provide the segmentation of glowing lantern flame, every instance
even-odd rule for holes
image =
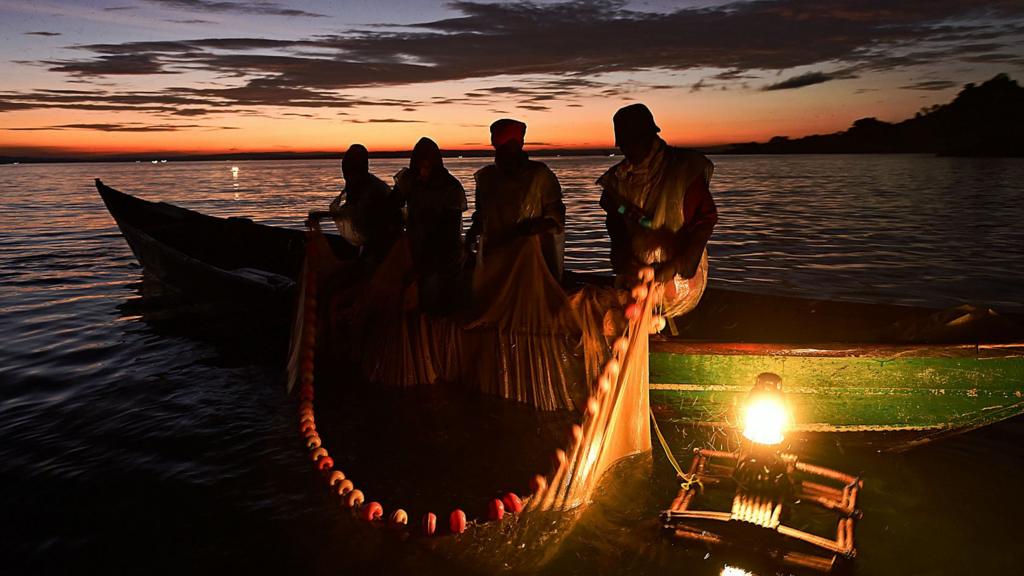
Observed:
[[[788,410],[780,394],[763,393],[754,395],[748,400],[745,410],[743,435],[752,442],[765,445],[774,445],[782,442],[789,420]]]
[[[721,576],[753,576],[753,574],[743,569],[726,564],[723,567],[721,574]]]

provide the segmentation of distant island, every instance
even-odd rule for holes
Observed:
[[[896,123],[888,123],[872,117],[856,120],[850,129],[836,133],[795,138],[777,136],[764,143],[751,142],[701,148],[703,152],[711,154],[848,154],[871,153],[921,153],[957,156],[1024,157],[1024,89],[1004,72],[979,85],[968,83],[951,103],[924,108],[913,118]],[[339,159],[341,150],[313,152],[256,152],[208,154],[132,153],[128,154],[55,157],[0,157],[0,164],[50,162],[148,162],[156,160],[193,161]],[[562,149],[545,148],[530,150],[531,155],[542,157],[618,154],[618,150],[608,148]],[[488,157],[494,155],[491,149],[445,151],[445,157]],[[408,150],[370,152],[372,158],[407,158]]]
[[[848,130],[831,134],[792,138],[778,136],[765,143],[734,144],[717,151],[721,153],[746,154],[925,153],[954,156],[1024,156],[1024,89],[1005,74],[1000,74],[979,85],[967,84],[951,103],[925,108],[913,118],[893,124],[873,118],[858,119]]]

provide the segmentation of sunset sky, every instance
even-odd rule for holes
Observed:
[[[479,2],[383,1],[98,0],[93,2],[0,0],[0,155],[49,155],[151,152],[332,151],[360,141],[373,150],[407,150],[418,137],[429,134],[446,149],[482,148],[488,144],[487,125],[498,117],[511,116],[528,122],[527,142],[535,147],[611,147],[611,116],[618,107],[638,100],[650,105],[667,141],[692,146],[764,140],[776,135],[798,136],[842,130],[862,116],[897,122],[930,105],[949,101],[966,82],[981,82],[1002,71],[1024,80],[1024,1],[923,0],[907,2],[880,0],[718,2],[714,1]]]

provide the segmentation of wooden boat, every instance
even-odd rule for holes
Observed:
[[[677,322],[676,335],[652,337],[650,344],[651,407],[661,421],[729,429],[736,425],[736,407],[761,371],[781,374],[794,414],[796,435],[833,434],[847,444],[866,443],[879,448],[899,449],[1015,416],[1024,411],[1024,318],[966,307],[950,310],[843,302],[757,294],[709,287],[697,309]],[[144,269],[163,281],[201,298],[222,297],[264,302],[266,314],[289,315],[304,248],[303,232],[260,225],[244,219],[212,217],[163,203],[148,202],[117,191],[96,180],[97,189]],[[608,283],[608,277],[566,273],[567,289],[588,282]],[[334,236],[331,247],[340,255],[352,249]]]

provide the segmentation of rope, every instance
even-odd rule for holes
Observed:
[[[675,470],[679,479],[682,480],[681,486],[683,490],[688,490],[691,486],[696,485],[701,488],[704,488],[699,479],[697,474],[689,475],[684,473],[678,462],[675,458],[666,440],[661,432],[656,419],[652,410],[650,416],[655,433],[667,458]]]

